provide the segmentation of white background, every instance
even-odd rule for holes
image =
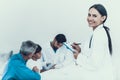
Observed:
[[[119,4],[118,0],[0,0],[0,53],[5,52],[9,52],[10,50],[17,51],[18,51],[22,41],[29,40],[31,40],[42,45],[47,41],[49,41],[53,39],[56,34],[60,33],[64,33],[66,36],[68,40],[68,42],[84,42],[85,40],[88,36],[90,32],[86,19],[88,10],[89,7],[95,3],[102,3],[106,8],[108,12],[108,19],[106,23],[106,26],[110,27],[111,31],[111,34],[113,42],[113,51],[114,49],[113,60],[114,62],[117,66],[118,72],[120,75],[120,69],[118,69],[120,66],[120,58],[119,60],[120,52],[120,39],[119,35],[120,33],[119,28],[120,16]]]

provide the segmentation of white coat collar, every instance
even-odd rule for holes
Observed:
[[[92,31],[94,31],[99,30],[97,29],[103,28],[103,24],[102,24],[98,26],[97,26],[95,30]]]

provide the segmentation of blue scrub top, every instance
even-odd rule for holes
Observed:
[[[6,66],[5,70],[3,74],[2,80],[41,80],[41,78],[40,74],[31,70],[27,67],[26,66],[26,62],[28,61],[25,61],[20,53],[16,54],[14,54],[9,60],[7,65]]]

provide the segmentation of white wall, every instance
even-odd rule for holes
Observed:
[[[119,60],[120,52],[120,48],[119,50],[120,44],[120,37],[116,35],[118,35],[120,34],[119,29],[120,11],[118,11],[120,6],[118,0],[0,0],[0,52],[6,52],[11,50],[18,51],[22,41],[29,40],[35,41],[41,45],[43,45],[44,42],[52,40],[54,36],[58,33],[63,33],[67,36],[68,40],[68,41],[73,42],[73,41],[78,42],[82,42],[86,39],[89,34],[90,30],[88,28],[87,22],[86,20],[88,8],[95,3],[102,3],[106,8],[108,12],[108,19],[106,23],[106,25],[110,27],[113,40],[114,52],[114,58],[113,58],[116,65],[120,67],[120,58]]]
[[[86,20],[88,8],[94,3],[98,2],[103,3],[109,8],[111,6],[107,0],[106,1],[104,0],[93,1],[81,0],[0,0],[0,51],[4,51],[13,50],[19,49],[19,47],[22,41],[30,39],[40,44],[42,44],[47,41],[50,40],[52,40],[54,36],[58,33],[63,33],[67,36],[68,40],[69,41],[74,42],[72,41],[80,42],[84,41],[89,32],[87,22]]]

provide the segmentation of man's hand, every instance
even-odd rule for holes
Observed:
[[[34,66],[32,70],[35,72],[39,72],[39,68],[38,70],[37,66]]]

